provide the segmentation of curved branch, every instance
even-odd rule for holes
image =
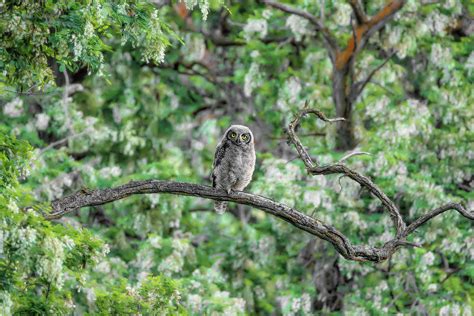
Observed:
[[[388,211],[391,217],[397,232],[397,237],[400,237],[406,225],[395,203],[374,183],[367,177],[349,168],[342,163],[341,162],[325,166],[319,166],[318,163],[314,164],[312,159],[296,134],[295,130],[298,126],[302,117],[309,113],[314,114],[323,121],[330,122],[334,122],[344,120],[343,118],[328,119],[323,113],[317,110],[307,108],[308,103],[306,103],[305,108],[296,115],[293,121],[289,124],[288,133],[290,142],[292,142],[297,150],[300,157],[304,162],[308,172],[314,175],[341,174],[347,176],[362,186],[367,188],[371,193],[377,197]]]
[[[403,238],[409,235],[419,227],[431,219],[449,210],[453,209],[459,212],[463,216],[471,220],[474,220],[474,211],[469,211],[460,203],[449,203],[437,208],[426,214],[421,216],[410,224],[404,231],[401,237]]]
[[[132,195],[156,193],[167,193],[176,195],[193,196],[222,201],[228,201],[251,206],[264,211],[274,216],[281,218],[296,227],[325,240],[329,241],[342,256],[349,260],[380,262],[387,259],[401,247],[412,247],[413,243],[408,242],[404,239],[418,227],[433,217],[440,214],[449,209],[454,209],[470,219],[474,219],[474,215],[470,213],[457,203],[450,203],[421,217],[411,224],[403,233],[403,238],[397,237],[386,243],[381,247],[375,247],[363,245],[352,245],[348,238],[335,228],[300,212],[293,208],[277,202],[265,197],[243,192],[232,192],[228,195],[225,191],[217,190],[209,186],[188,183],[156,180],[146,180],[144,181],[134,181],[121,186],[105,189],[87,190],[83,189],[71,195],[52,202],[53,212],[44,216],[48,219],[56,219],[83,207],[101,205],[125,198]]]

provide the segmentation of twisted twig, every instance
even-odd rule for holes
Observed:
[[[396,228],[397,236],[401,236],[402,231],[405,229],[406,225],[403,220],[397,207],[385,194],[382,190],[367,177],[349,168],[341,162],[354,155],[354,153],[350,154],[342,159],[340,162],[325,166],[319,166],[317,162],[314,162],[301,142],[295,131],[301,120],[306,114],[314,114],[323,121],[330,123],[345,120],[342,118],[329,119],[320,111],[313,109],[308,109],[306,102],[305,108],[298,113],[288,127],[288,135],[290,140],[294,145],[305,165],[309,173],[316,175],[339,174],[344,174],[356,182],[365,187],[374,195],[378,198],[389,212]]]

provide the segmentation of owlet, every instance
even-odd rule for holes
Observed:
[[[251,181],[255,166],[255,155],[253,134],[248,127],[240,125],[233,125],[228,128],[217,147],[214,159],[212,175],[212,187],[223,190],[229,193],[233,190],[242,191]],[[221,201],[216,201],[214,207],[216,212],[220,214],[224,213],[227,207],[227,202]]]

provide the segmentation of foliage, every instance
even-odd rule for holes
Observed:
[[[230,205],[231,211],[220,217],[213,213],[211,202],[193,198],[156,195],[131,197],[112,204],[85,209],[55,222],[45,221],[39,214],[47,211],[48,202],[82,188],[108,187],[134,180],[152,178],[207,183],[214,150],[222,132],[232,121],[250,125],[257,139],[257,169],[249,190],[295,207],[344,231],[354,243],[382,244],[394,234],[391,221],[378,202],[345,177],[308,177],[294,150],[285,144],[284,128],[305,100],[332,117],[331,64],[321,40],[305,20],[252,2],[226,2],[223,8],[216,2],[199,1],[201,12],[190,10],[198,1],[165,5],[142,1],[89,1],[5,3],[1,9],[0,92],[0,314],[175,314],[208,315],[342,313],[347,315],[415,313],[450,315],[471,315],[474,306],[472,224],[454,212],[444,214],[423,226],[413,240],[424,244],[422,249],[403,249],[386,262],[376,265],[345,261],[329,246],[308,247],[315,239],[284,222],[259,211]],[[473,37],[461,35],[452,30],[463,12],[474,10],[469,2],[451,1],[429,4],[410,1],[386,28],[376,34],[357,60],[355,77],[362,78],[384,60],[384,52],[395,48],[396,54],[374,77],[359,98],[354,111],[358,148],[373,155],[352,157],[348,164],[373,179],[397,204],[408,221],[449,200],[465,200],[473,210],[473,158]],[[307,117],[300,130],[305,144],[322,164],[338,160],[346,153],[334,151],[336,128]],[[293,4],[316,15],[326,11],[325,26],[341,35],[337,40],[342,47],[350,35],[350,7],[345,1],[297,2]],[[333,289],[343,302],[340,311],[320,302],[325,293],[317,283],[319,270],[338,274]],[[367,1],[366,12],[371,15],[384,5],[384,1]],[[223,47],[221,36],[232,44]]]
[[[0,52],[0,67],[5,70],[2,74],[1,81],[8,85],[18,86],[22,91],[34,86],[42,86],[54,82],[54,73],[51,67],[51,60],[55,60],[61,71],[67,70],[76,71],[82,67],[87,67],[90,72],[100,71],[103,64],[104,52],[111,50],[113,45],[130,45],[140,51],[140,57],[147,62],[152,61],[158,63],[163,60],[166,47],[170,44],[167,35],[168,29],[158,16],[158,12],[151,4],[144,1],[96,1],[85,3],[78,1],[57,2],[51,1],[10,1],[3,4],[0,26],[2,37],[2,46]]]

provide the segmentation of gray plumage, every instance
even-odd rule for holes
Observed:
[[[252,132],[248,127],[240,125],[232,125],[227,130],[218,145],[216,150],[211,177],[212,179],[212,187],[224,190],[229,193],[233,190],[242,191],[251,181],[255,166],[255,159],[254,140]],[[227,202],[221,201],[217,201],[214,207],[217,213],[221,214],[224,213],[227,207]]]

